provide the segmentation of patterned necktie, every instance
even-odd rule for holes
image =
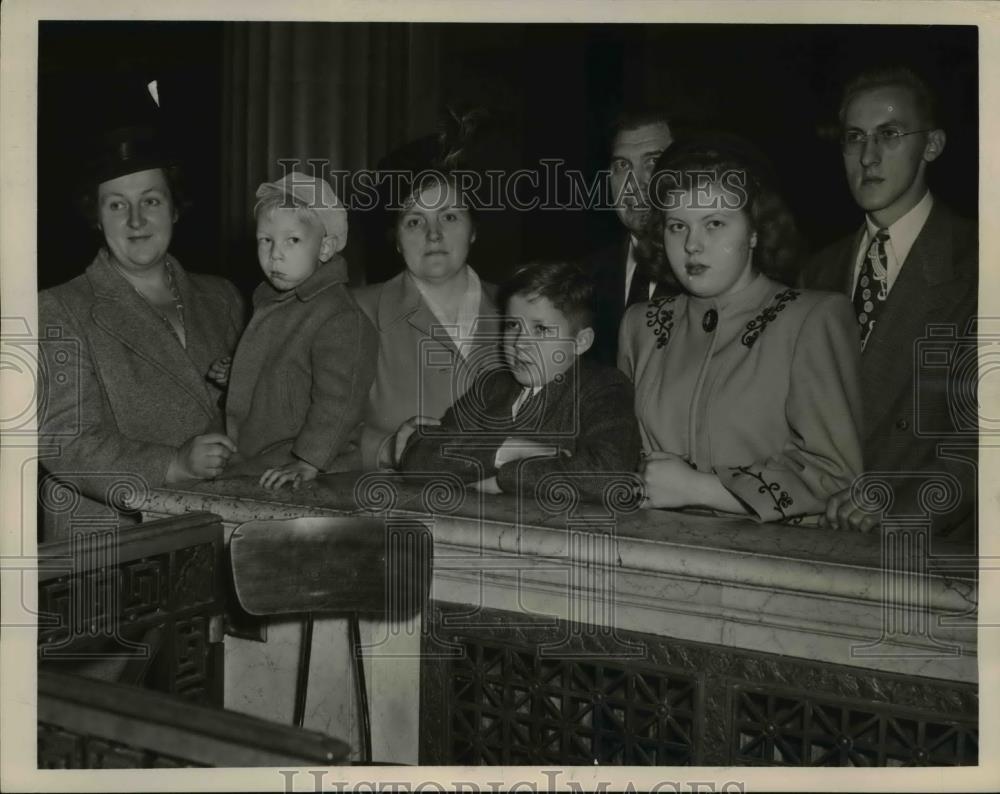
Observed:
[[[853,304],[858,320],[863,350],[888,296],[888,276],[885,243],[889,238],[888,230],[880,229],[871,242],[864,258],[853,297]]]

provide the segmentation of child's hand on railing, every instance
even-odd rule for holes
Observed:
[[[259,484],[266,489],[276,489],[287,483],[291,483],[293,490],[297,490],[302,483],[315,479],[319,471],[316,467],[302,460],[297,460],[291,463],[278,467],[267,469],[259,480]]]

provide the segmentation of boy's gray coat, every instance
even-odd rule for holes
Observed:
[[[248,459],[241,473],[253,473],[291,461],[293,455],[325,471],[334,468],[334,459],[345,452],[355,451],[360,420],[374,376],[378,345],[375,329],[347,290],[347,263],[337,255],[295,289],[281,294],[265,282],[254,293],[255,312],[239,344],[231,370],[226,416],[227,434],[236,442],[241,455]]]

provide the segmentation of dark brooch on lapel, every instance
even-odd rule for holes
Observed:
[[[676,299],[676,295],[653,299],[650,303],[646,313],[647,327],[651,327],[657,338],[656,348],[659,349],[665,346],[669,340],[674,323],[674,308],[673,303]]]
[[[770,304],[763,309],[754,319],[747,323],[745,331],[741,337],[741,341],[747,348],[752,347],[767,325],[775,319],[780,312],[784,310],[787,304],[796,299],[802,293],[793,289],[787,289],[775,296]]]

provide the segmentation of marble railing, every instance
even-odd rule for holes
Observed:
[[[959,686],[977,683],[975,562],[967,549],[931,539],[920,521],[892,524],[881,534],[838,533],[810,527],[754,523],[744,519],[653,510],[639,511],[578,502],[566,489],[551,488],[540,501],[469,493],[439,478],[415,479],[383,474],[325,476],[294,491],[267,492],[248,479],[234,479],[151,491],[141,509],[150,518],[204,510],[219,514],[228,530],[252,520],[360,514],[419,519],[431,528],[434,540],[433,601],[468,606],[463,612],[517,613],[529,620],[644,634],[785,657]],[[366,640],[375,760],[417,762],[421,626],[368,622]],[[226,637],[226,706],[276,720],[291,720],[299,636],[296,621],[271,621],[265,642]],[[356,722],[342,620],[330,619],[317,622],[306,726],[348,737]]]

